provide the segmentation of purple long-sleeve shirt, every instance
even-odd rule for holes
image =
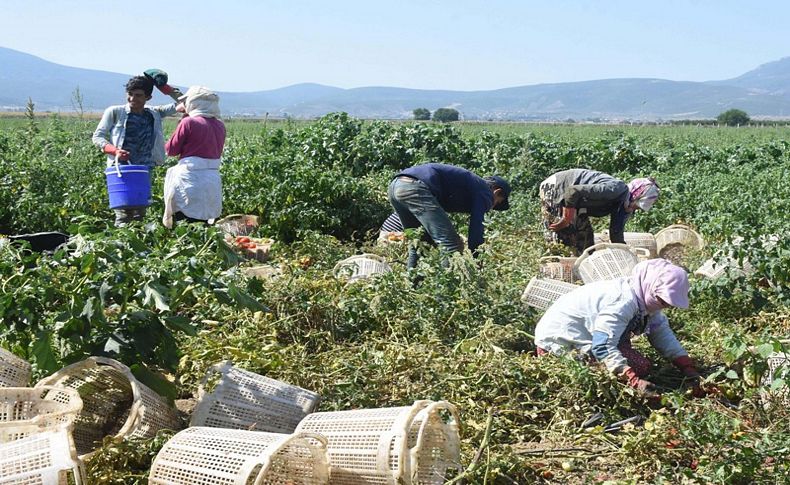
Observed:
[[[186,117],[182,119],[165,147],[168,156],[178,156],[179,159],[191,156],[196,156],[209,159],[217,159],[221,158],[226,135],[224,123],[219,119],[200,116]]]

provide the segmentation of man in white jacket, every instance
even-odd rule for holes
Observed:
[[[687,308],[689,286],[687,274],[683,269],[663,259],[654,259],[637,264],[629,277],[587,284],[559,298],[542,317],[535,330],[535,342],[539,354],[552,353],[560,354],[575,349],[605,364],[610,371],[625,378],[629,385],[642,391],[653,390],[655,386],[643,378],[648,374],[652,365],[650,361],[632,348],[630,342],[632,335],[646,335],[650,343],[664,357],[670,360],[689,378],[699,378],[695,365],[670,328],[667,318],[661,310],[670,307]]]

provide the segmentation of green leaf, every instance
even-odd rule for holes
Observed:
[[[730,370],[726,373],[726,377],[730,379],[738,379],[739,377],[736,371],[732,370]]]
[[[166,311],[170,310],[167,300],[158,287],[155,283],[149,283],[145,285],[144,290],[145,297],[144,301],[144,305],[148,305],[152,300],[154,303],[156,308],[161,311]]]
[[[175,384],[169,381],[159,374],[152,371],[142,364],[132,364],[129,369],[138,380],[161,396],[166,398],[172,403],[177,396],[177,390]]]
[[[228,294],[239,306],[255,311],[259,311],[270,312],[271,310],[244,291],[231,283],[228,286]]]
[[[770,343],[760,345],[756,348],[757,352],[761,357],[766,358],[774,352],[774,345]]]
[[[49,372],[55,372],[58,368],[57,358],[53,351],[52,347],[51,334],[43,332],[39,332],[37,338],[32,347],[32,354],[39,369]]]
[[[781,387],[785,386],[786,384],[785,380],[780,378],[778,379],[774,379],[772,383],[771,384],[771,391],[776,391]]]
[[[190,336],[194,336],[197,335],[197,330],[195,326],[193,326],[188,318],[181,316],[176,315],[164,318],[165,323],[171,330],[180,331]]]

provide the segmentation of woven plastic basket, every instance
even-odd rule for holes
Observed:
[[[533,277],[528,284],[521,298],[527,305],[542,310],[546,310],[558,299],[563,295],[577,289],[579,286],[567,282],[544,278],[537,277]]]
[[[624,232],[624,240],[626,245],[632,248],[637,248],[646,250],[648,259],[658,257],[658,250],[656,237],[650,233],[632,232]],[[594,238],[595,244],[602,243],[611,243],[608,231],[597,233],[595,233]]]
[[[45,386],[37,388],[0,388],[0,443],[17,440],[36,433],[70,427],[84,406],[76,390]]]
[[[56,431],[50,431],[34,434],[12,442],[0,444],[0,484],[31,485],[64,485],[71,484],[80,485],[86,482],[81,461],[77,457],[73,442],[67,428],[62,428]]]
[[[392,271],[391,268],[383,257],[373,254],[362,254],[353,256],[338,262],[335,267],[332,273],[338,278],[347,277],[349,282],[370,277],[374,275],[387,273]]]
[[[377,484],[441,484],[446,482],[448,475],[458,471],[460,458],[458,429],[460,421],[455,407],[447,402],[417,401],[411,406],[390,408],[314,413],[307,416],[298,426],[297,432],[314,432],[327,437],[330,468],[330,483],[340,485]]]
[[[576,262],[575,269],[585,284],[596,281],[607,280],[630,275],[632,269],[640,261],[636,253],[625,244],[599,243],[586,249]]]
[[[32,367],[29,363],[10,352],[0,347],[0,388],[5,387],[24,387],[28,385],[30,380]]]
[[[202,427],[190,427],[174,435],[161,449],[154,460],[149,475],[149,484],[184,485],[249,485],[267,484],[318,485],[328,483],[329,473],[325,437],[310,433],[293,435]]]
[[[544,277],[561,281],[572,283],[578,279],[573,270],[577,257],[546,256],[539,259],[539,265],[540,263],[539,271]]]
[[[705,243],[701,235],[686,225],[680,224],[674,224],[663,229],[656,233],[655,238],[659,257],[667,246],[676,244],[692,248],[701,249]]]
[[[748,261],[744,261],[740,266],[735,258],[728,257],[718,262],[713,258],[707,260],[695,271],[695,275],[701,276],[712,279],[718,278],[725,275],[729,271],[737,275],[747,274],[753,270],[753,266]]]
[[[135,378],[127,366],[112,359],[100,357],[91,357],[85,360],[75,363],[38,382],[35,387],[52,386],[75,389],[83,400],[83,408],[74,425],[74,439],[81,458],[85,458],[96,449],[103,438],[109,435],[121,438],[148,438],[153,436],[161,429],[180,429],[181,424],[175,410],[160,396]]]
[[[190,425],[262,431],[278,433],[291,433],[305,416],[316,409],[320,401],[320,396],[314,392],[235,367],[228,361],[210,368],[199,390],[199,401],[192,415]],[[206,384],[216,380],[216,386],[210,393],[206,393],[204,388]]]
[[[259,225],[258,216],[243,214],[232,214],[216,221],[215,225],[224,232],[225,232],[234,236],[247,236],[253,232]]]

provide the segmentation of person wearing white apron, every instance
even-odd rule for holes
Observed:
[[[201,222],[211,222],[222,214],[222,185],[219,171],[226,134],[224,123],[220,119],[219,96],[203,86],[191,86],[179,100],[183,104],[178,107],[184,110],[186,114],[165,146],[167,155],[180,157],[178,163],[167,170],[164,187],[164,200],[165,208],[162,222],[167,228],[172,228],[175,221],[182,220]]]

